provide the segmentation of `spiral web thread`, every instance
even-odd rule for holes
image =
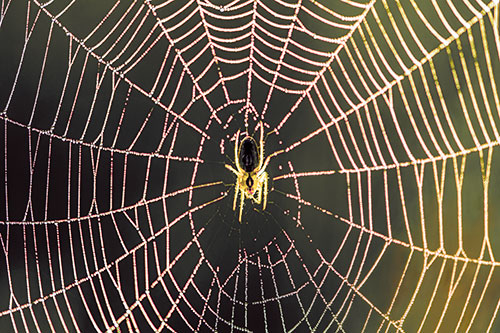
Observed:
[[[17,331],[146,330],[253,331],[255,325],[248,309],[258,309],[264,330],[337,331],[494,330],[500,305],[498,255],[497,169],[500,111],[499,87],[496,81],[500,74],[499,1],[376,0],[365,3],[353,1],[234,1],[216,4],[208,1],[124,1],[95,10],[96,21],[81,21],[91,28],[85,32],[72,20],[85,6],[84,1],[1,1],[0,24],[2,43],[12,41],[12,58],[2,79],[1,111],[5,211],[1,213],[2,323]],[[272,174],[276,190],[282,182],[292,181],[294,192],[275,191],[296,209],[280,216],[295,223],[310,244],[301,244],[285,229],[256,255],[240,248],[237,265],[224,278],[200,241],[209,226],[198,223],[198,214],[231,199],[233,194],[218,178],[204,183],[198,173],[207,160],[206,147],[214,144],[213,127],[225,133],[217,147],[230,151],[234,133],[228,129],[241,117],[248,132],[261,119],[271,134],[278,136],[294,118],[311,117],[317,122],[314,130],[300,132],[297,140],[285,143],[276,157],[285,162],[280,174]],[[346,215],[318,203],[302,186],[311,179],[342,179]],[[311,210],[325,218],[326,223],[346,227],[334,251],[324,250],[308,232]],[[295,171],[293,152],[303,147],[319,149],[313,142],[321,137],[328,144],[321,150],[336,167]],[[177,167],[190,170],[183,186],[167,187]],[[281,114],[272,105],[275,96],[285,96],[292,106]],[[178,149],[182,135],[196,139],[192,153]],[[143,172],[133,175],[132,161],[143,161]],[[160,123],[157,140],[150,137],[152,123]],[[171,200],[182,197],[181,211],[172,210]],[[189,239],[178,238],[182,226],[188,229]],[[196,198],[201,190],[217,196]],[[239,111],[225,116],[224,110],[232,107]],[[160,192],[152,192],[153,183],[161,184]],[[304,246],[312,250],[313,256],[303,254]],[[28,84],[26,73],[38,79]],[[398,257],[395,266],[386,259]],[[372,291],[381,287],[384,297]],[[106,187],[105,198],[97,190]],[[134,114],[141,120],[126,120]],[[149,80],[139,77],[145,70]]]

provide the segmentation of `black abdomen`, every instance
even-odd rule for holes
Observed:
[[[258,161],[258,156],[257,147],[255,141],[251,138],[247,137],[247,138],[243,140],[240,147],[239,156],[240,164],[243,169],[247,172],[251,172],[257,167]]]

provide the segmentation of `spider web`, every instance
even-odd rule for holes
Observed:
[[[4,329],[19,331],[348,331],[495,331],[500,304],[498,258],[500,176],[498,146],[500,51],[498,1],[383,0],[359,1],[119,1],[52,0],[47,2],[2,0],[0,10],[0,118],[3,188],[0,192],[0,321]],[[266,128],[265,156],[277,152],[266,171],[271,175],[268,208],[264,211],[247,201],[241,226],[232,207],[234,177],[223,165],[231,162],[236,130],[253,135],[260,120]]]

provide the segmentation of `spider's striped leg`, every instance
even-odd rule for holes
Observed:
[[[238,172],[231,166],[227,164],[225,164],[225,167],[232,172],[237,176],[235,188],[235,194],[233,204],[233,211],[237,210],[236,209],[236,205],[238,196],[240,189],[240,183],[238,177]]]
[[[261,203],[262,199],[262,186],[259,186],[257,190],[258,194],[257,192],[257,196],[256,200],[254,196],[254,199],[255,203],[259,205]]]
[[[259,163],[257,168],[259,171],[262,167],[264,160],[264,144],[263,133],[264,127],[262,122],[259,123],[260,127],[260,131],[259,150]]]
[[[233,203],[233,211],[237,210],[236,209],[236,205],[239,192],[240,188],[239,185],[239,181],[237,181],[236,184],[235,189],[235,193]]]
[[[237,175],[238,175],[238,172],[231,166],[227,164],[225,164],[225,167],[232,172]]]
[[[240,194],[241,199],[240,200],[240,204],[239,217],[239,221],[241,224],[241,220],[242,212],[244,204],[245,194],[243,189],[240,189],[241,193]]]
[[[238,170],[242,170],[241,165],[240,167],[238,149],[239,151],[239,141],[240,131],[239,128],[236,134],[236,139],[234,149],[235,157],[235,161],[236,169]]]
[[[266,208],[267,203],[268,185],[268,176],[266,172],[264,172],[263,175],[263,193],[264,191],[263,210],[267,209]]]
[[[263,174],[264,173],[266,168],[269,163],[271,158],[275,156],[284,152],[286,151],[282,149],[283,150],[276,151],[268,156],[267,157],[259,171],[257,175],[259,176]]]

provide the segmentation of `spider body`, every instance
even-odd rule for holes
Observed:
[[[246,173],[246,177],[245,184],[249,193],[249,194],[253,194],[253,186],[255,183],[253,178],[254,176],[253,171],[257,168],[258,164],[258,155],[257,146],[255,140],[250,137],[246,137],[241,143],[239,151],[239,156],[240,164],[242,168]]]
[[[236,175],[235,194],[233,204],[233,210],[236,211],[238,196],[240,197],[239,216],[240,223],[245,199],[250,199],[258,205],[262,203],[263,210],[265,210],[267,202],[268,184],[268,176],[265,170],[269,162],[270,156],[264,160],[264,150],[263,127],[262,122],[260,125],[260,137],[258,145],[253,137],[247,136],[239,143],[240,132],[238,131],[236,135],[235,150],[235,168],[227,164],[224,166]]]

